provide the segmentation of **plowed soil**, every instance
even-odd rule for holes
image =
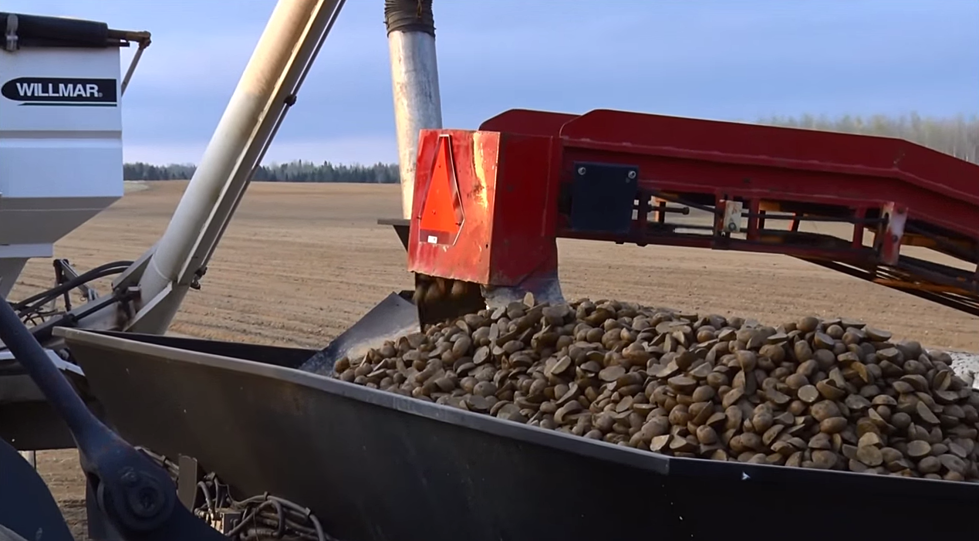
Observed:
[[[376,225],[377,218],[401,216],[398,186],[258,183],[251,186],[208,268],[202,290],[190,293],[171,331],[182,335],[280,345],[323,346],[393,290],[407,289],[412,283],[401,244],[390,228]],[[576,241],[560,241],[561,279],[565,296],[620,299],[685,310],[751,317],[773,325],[809,314],[857,318],[933,347],[978,350],[979,319],[908,295],[865,282],[785,256],[723,252],[666,247],[640,247]],[[128,194],[111,208],[58,243],[55,252],[83,270],[108,261],[136,259],[162,234],[186,184],[180,181],[133,185]],[[79,539],[84,539],[83,486],[75,452],[59,451],[38,453],[39,468],[63,507]],[[19,298],[50,285],[53,278],[50,261],[32,261],[11,298]]]

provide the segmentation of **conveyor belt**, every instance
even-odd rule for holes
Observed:
[[[600,110],[578,115],[513,109],[484,122],[478,131],[446,130],[423,132],[418,164],[433,161],[430,171],[420,166],[416,183],[415,217],[421,216],[437,178],[435,174],[447,146],[460,229],[450,241],[409,238],[409,266],[414,272],[495,286],[522,287],[557,269],[555,239],[562,237],[648,245],[653,244],[785,254],[979,316],[979,166],[900,139]]]

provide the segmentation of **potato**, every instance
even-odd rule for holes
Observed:
[[[915,341],[892,342],[891,333],[848,319],[824,319],[808,316],[777,326],[766,326],[749,319],[684,313],[611,300],[584,300],[568,304],[536,304],[531,299],[480,311],[389,342],[360,359],[340,359],[331,376],[345,382],[536,427],[673,456],[958,481],[979,482],[979,394],[948,368],[948,355],[925,350]]]

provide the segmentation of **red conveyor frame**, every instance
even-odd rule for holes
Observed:
[[[534,291],[557,274],[556,237],[786,254],[979,315],[979,166],[900,139],[602,110],[576,115],[516,109],[484,121],[479,130],[423,130],[420,140],[409,246],[409,269],[416,273],[487,285]],[[574,206],[589,207],[588,199],[576,186],[576,171],[582,174],[587,168],[630,170],[636,188],[628,228],[583,229],[571,219]],[[451,204],[456,224],[452,231],[435,234],[420,227],[423,221],[435,224],[435,192],[442,195],[442,219]],[[842,223],[851,227],[847,238],[798,231],[805,221]],[[938,263],[901,253],[901,246],[923,246],[955,260],[954,264]],[[694,209],[715,214],[712,226],[672,218]],[[591,202],[590,216],[600,218],[610,209]],[[790,222],[785,230],[770,227],[778,221]],[[605,177],[590,181],[594,187],[610,181]],[[873,243],[864,245],[864,232],[873,234]]]

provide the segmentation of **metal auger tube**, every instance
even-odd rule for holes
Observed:
[[[240,200],[255,168],[260,163],[288,108],[295,103],[299,87],[343,5],[343,0],[280,0],[277,5],[260,39],[195,173],[164,234],[145,263],[139,281],[141,299],[138,312],[125,328],[130,331],[158,334],[164,332],[172,320],[188,288],[196,285]]]
[[[399,155],[403,218],[410,218],[412,206],[419,131],[423,129],[442,129],[442,121],[432,0],[385,0],[385,20],[388,36],[395,117]]]

